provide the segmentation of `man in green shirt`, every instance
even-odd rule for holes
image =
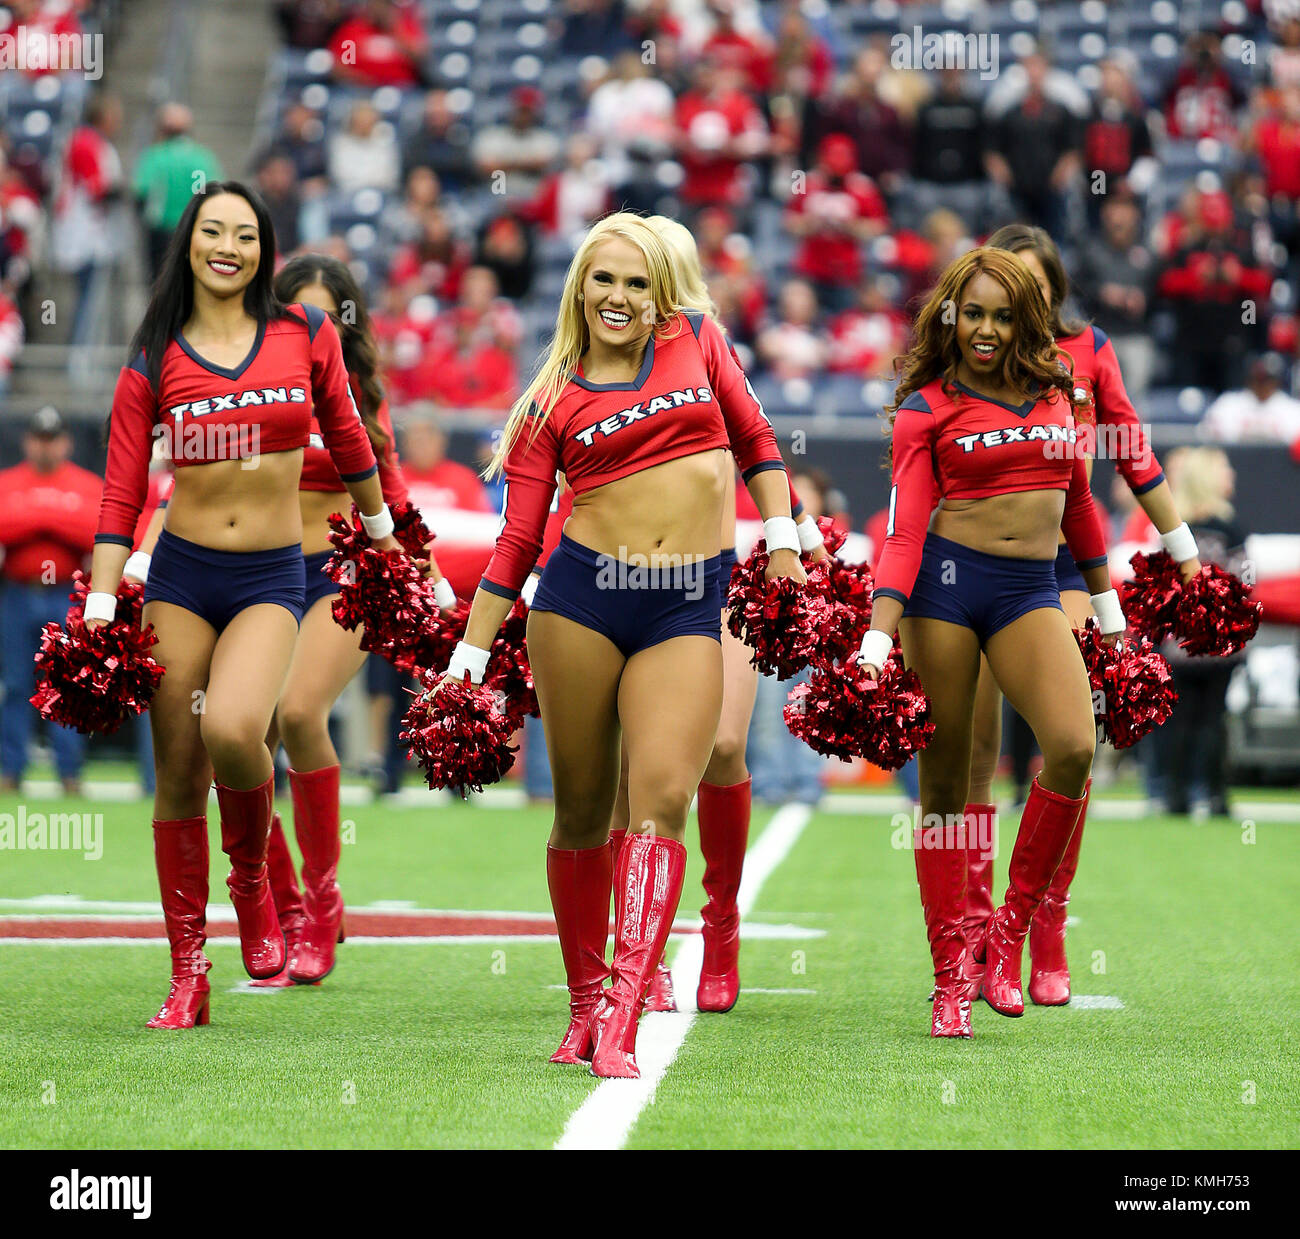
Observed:
[[[163,104],[158,113],[156,141],[142,152],[133,180],[133,192],[145,231],[150,279],[156,277],[171,236],[193,193],[209,181],[222,179],[221,166],[215,154],[192,138],[193,116],[188,107],[175,102]]]

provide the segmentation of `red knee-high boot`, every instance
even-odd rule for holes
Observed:
[[[971,803],[965,806],[967,871],[967,885],[963,923],[967,946],[967,959],[964,972],[969,987],[968,996],[973,1002],[978,996],[983,973],[987,924],[994,910],[991,891],[992,881],[991,869],[995,840],[997,810],[995,804]]]
[[[267,856],[268,877],[278,919],[285,937],[287,959],[292,957],[302,930],[303,918],[303,903],[293,862],[283,830],[280,814],[276,813],[272,817]],[[273,977],[248,983],[253,987],[280,988],[293,986],[287,966]]]
[[[303,857],[304,919],[300,938],[289,964],[289,976],[295,983],[308,984],[324,979],[334,967],[336,945],[344,940],[344,904],[336,879],[340,853],[339,795],[340,767],[336,765],[309,772],[290,770],[289,775],[294,811],[295,831]]]
[[[1079,852],[1086,819],[1091,783],[1089,779],[1074,833],[1054,877],[1031,922],[1029,941],[1031,960],[1030,997],[1036,1005],[1063,1005],[1069,1002],[1071,994],[1069,969],[1065,949],[1065,936],[1069,890],[1077,868]]]
[[[551,1063],[570,1064],[589,1061],[581,1052],[587,1041],[587,1023],[601,996],[605,979],[611,974],[605,963],[613,866],[613,847],[610,843],[588,849],[561,849],[547,845],[547,881],[565,968],[571,1016],[569,1026],[559,1047],[550,1058]]]
[[[703,881],[708,900],[701,913],[703,922],[703,958],[697,991],[697,1007],[699,1011],[726,1012],[734,1006],[739,992],[738,955],[740,943],[740,915],[737,904],[748,837],[751,808],[751,780],[728,786],[701,783],[698,790],[698,809],[701,849],[706,864]]]
[[[153,821],[154,849],[166,930],[170,945],[172,972],[168,996],[158,1013],[146,1023],[149,1028],[182,1029],[208,1024],[210,987],[206,975],[211,966],[203,953],[209,885],[209,856],[206,815],[186,819]]]
[[[253,789],[233,789],[217,783],[216,788],[221,820],[222,849],[230,858],[232,866],[227,882],[238,923],[244,965],[250,976],[261,979],[272,976],[284,967],[286,955],[284,937],[278,921],[268,879],[266,862],[273,805],[273,778],[269,777],[265,783]]]
[[[931,1033],[933,1037],[971,1037],[970,1000],[964,966],[967,951],[963,923],[966,890],[967,852],[965,847],[951,846],[941,830],[936,839],[918,828],[914,833],[914,859],[935,976]],[[933,841],[938,846],[926,846]]]
[[[613,984],[596,1009],[589,1026],[592,1075],[603,1077],[639,1078],[635,1052],[637,1021],[656,960],[660,960],[679,903],[686,864],[686,851],[683,843],[663,837],[638,834],[626,838],[615,869],[614,894],[618,906],[616,951],[613,963]]]
[[[644,1010],[654,1012],[677,1012],[671,973],[661,959],[657,962],[648,987],[644,1003]],[[613,860],[615,865],[626,834],[626,829],[612,830],[610,834]]]
[[[1021,986],[1021,961],[1023,944],[1035,912],[1058,868],[1072,836],[1085,798],[1072,799],[1042,788],[1036,777],[1031,786],[1008,867],[1009,882],[1003,906],[995,911],[988,924],[985,973],[980,991],[993,1009],[1007,1016],[1021,1016],[1024,1010]]]

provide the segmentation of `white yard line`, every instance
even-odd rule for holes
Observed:
[[[627,1139],[642,1111],[653,1102],[656,1088],[676,1056],[696,1018],[694,1000],[702,959],[702,939],[695,936],[683,941],[671,963],[675,993],[680,1010],[675,1013],[649,1013],[642,1017],[637,1036],[637,1062],[641,1074],[638,1080],[607,1079],[596,1087],[569,1119],[555,1149],[620,1149]],[[747,852],[738,904],[742,918],[752,909],[764,882],[789,854],[813,813],[807,805],[787,805],[778,810],[757,842]]]

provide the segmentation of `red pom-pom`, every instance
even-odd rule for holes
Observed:
[[[1085,629],[1076,633],[1093,693],[1095,718],[1103,737],[1118,749],[1128,748],[1168,719],[1178,698],[1167,663],[1148,638],[1140,634],[1111,645],[1104,644],[1099,625],[1090,618]]]
[[[825,516],[814,518],[818,528],[822,535],[823,541],[828,552],[832,555],[836,555],[847,539],[847,531],[837,526],[832,518]]]
[[[504,709],[504,695],[486,685],[475,686],[466,681],[449,681],[431,698],[428,692],[439,684],[442,676],[428,671],[421,680],[425,691],[415,695],[404,719],[404,728],[399,738],[408,743],[411,754],[421,767],[430,788],[459,788],[463,796],[467,790],[481,791],[484,785],[498,782],[512,767],[517,747],[508,743],[517,727]]]
[[[870,626],[872,609],[873,576],[867,564],[848,564],[836,558],[830,561],[826,577],[815,577],[810,569],[809,588],[819,588],[830,604],[830,613],[822,629],[823,641],[815,661],[820,664],[847,660],[856,655],[863,637]]]
[[[773,674],[783,680],[799,673],[815,658],[822,640],[821,630],[831,621],[831,608],[822,591],[812,585],[813,573],[820,572],[824,583],[825,568],[818,564],[809,574],[810,585],[805,587],[788,578],[765,579],[769,558],[761,538],[749,558],[735,567],[727,593],[728,629],[753,649],[752,662],[763,674]]]
[[[896,647],[877,680],[872,680],[852,657],[840,665],[828,664],[817,667],[809,681],[791,690],[783,714],[789,731],[819,753],[840,758],[861,757],[886,770],[898,770],[918,751],[925,747],[933,733],[929,703],[914,672],[904,668]]]
[[[1235,575],[1213,564],[1206,564],[1184,587],[1178,602],[1174,632],[1182,649],[1193,655],[1229,656],[1240,651],[1257,633],[1263,609],[1262,604],[1250,599],[1250,589]]]
[[[1250,599],[1250,589],[1238,577],[1216,565],[1207,563],[1188,583],[1183,581],[1177,565],[1168,553],[1163,551],[1151,555],[1135,554],[1131,561],[1136,577],[1125,589],[1124,608],[1130,626],[1158,643],[1173,636],[1184,650],[1193,655],[1227,656],[1239,652],[1258,630],[1263,605]]]
[[[516,600],[491,647],[487,671],[484,678],[484,684],[502,694],[504,711],[516,728],[522,725],[524,716],[540,717],[540,710],[536,697],[527,652],[526,631],[528,608],[521,598]]]
[[[70,613],[65,627],[56,623],[46,623],[35,658],[37,687],[30,700],[43,717],[87,734],[112,734],[126,720],[145,712],[165,671],[148,652],[157,641],[151,624],[142,631],[135,623],[123,618],[88,630],[80,614]]]
[[[428,553],[428,544],[434,540],[435,536],[424,523],[420,511],[409,501],[404,501],[389,507],[394,524],[394,536],[408,554],[417,559],[424,559]],[[359,513],[354,504],[353,509],[354,518],[359,526]]]
[[[143,597],[145,588],[144,584],[123,577],[116,592],[117,602],[114,622],[126,622],[140,628],[142,621]],[[69,595],[70,605],[68,617],[83,618],[86,599],[90,591],[90,577],[78,570],[73,573],[73,592]]]

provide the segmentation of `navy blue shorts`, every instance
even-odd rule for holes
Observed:
[[[1054,560],[1041,561],[990,555],[930,533],[926,536],[918,577],[902,614],[907,617],[936,618],[972,629],[983,645],[990,637],[1030,611],[1042,608],[1061,610]]]
[[[563,535],[541,574],[531,610],[556,612],[609,638],[625,657],[678,636],[702,635],[721,641],[719,594],[720,556],[674,568],[640,567],[594,551]]]
[[[738,557],[734,547],[722,549],[720,556],[719,589],[721,600],[720,610],[725,610],[727,605],[727,595],[732,572],[738,562]]]
[[[1057,587],[1060,592],[1075,591],[1091,593],[1067,545],[1060,544],[1054,568]]]
[[[327,550],[304,556],[305,586],[304,614],[312,608],[314,604],[322,598],[332,597],[339,593],[339,586],[323,573],[323,569],[333,555],[332,550]]]
[[[204,547],[173,535],[163,528],[152,555],[143,602],[160,601],[179,606],[205,619],[217,632],[221,632],[239,612],[252,606],[266,603],[284,606],[300,624],[304,612],[305,568],[300,544],[259,551],[231,552]]]

